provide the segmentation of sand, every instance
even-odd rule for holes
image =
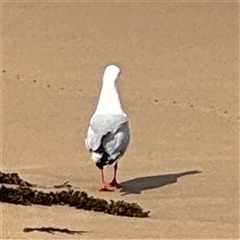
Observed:
[[[65,207],[19,206],[1,203],[2,213],[2,239],[129,239],[152,238],[199,239],[222,238],[237,239],[239,235],[239,162],[239,108],[239,89],[238,26],[239,8],[238,3],[98,3],[6,3],[2,4],[2,168],[3,172],[18,172],[24,180],[42,185],[49,186],[67,181],[94,196],[109,199],[137,202],[145,209],[151,211],[151,218],[145,219],[119,217]],[[119,179],[123,188],[110,193],[97,192],[100,182],[100,173],[91,160],[84,143],[89,119],[95,107],[101,84],[101,75],[105,66],[111,63],[117,63],[123,71],[119,84],[123,103],[130,120],[132,138],[130,146],[125,156],[120,160]],[[48,226],[86,231],[82,236],[58,233],[54,235],[40,232],[24,233],[23,227],[41,227]],[[106,173],[110,180],[113,171],[110,167]]]

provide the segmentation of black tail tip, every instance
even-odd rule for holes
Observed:
[[[96,162],[96,168],[97,166],[100,170],[103,169],[104,165],[101,161],[97,161],[99,162]]]

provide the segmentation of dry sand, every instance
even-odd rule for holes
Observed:
[[[2,67],[4,71],[2,79],[2,147],[2,168],[4,172],[17,171],[24,180],[43,185],[51,185],[67,181],[95,196],[110,199],[121,199],[131,202],[137,202],[145,209],[151,211],[151,217],[147,219],[137,219],[111,216],[93,212],[71,209],[67,207],[30,207],[2,204],[2,239],[60,239],[79,238],[83,239],[150,238],[238,238],[239,222],[239,207],[238,203],[239,185],[238,92],[239,88],[238,55],[238,3],[20,3],[6,3],[2,4]],[[94,110],[100,87],[103,68],[110,63],[117,63],[122,69],[122,76],[119,85],[125,109],[130,119],[132,138],[130,147],[120,163],[119,178],[123,188],[112,193],[101,193],[97,191],[100,183],[99,172],[90,159],[84,143],[89,118]],[[23,227],[43,227],[41,226],[66,227],[72,230],[89,231],[81,236],[75,235],[39,233],[23,233]],[[112,172],[111,168],[106,172],[110,179]],[[195,169],[202,172],[194,175]]]

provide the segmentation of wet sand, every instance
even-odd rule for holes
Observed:
[[[68,207],[18,206],[1,203],[2,213],[2,239],[118,239],[169,238],[182,239],[239,238],[239,135],[239,76],[238,3],[224,3],[2,3],[2,171],[7,172],[18,172],[24,180],[42,185],[49,186],[67,181],[94,196],[109,199],[137,202],[145,209],[151,211],[151,218],[141,219],[111,216],[105,214],[72,209]],[[119,180],[122,184],[122,188],[112,193],[97,192],[100,182],[100,173],[91,161],[84,142],[89,119],[95,107],[101,84],[101,75],[105,66],[111,63],[117,63],[123,71],[119,84],[123,103],[130,120],[132,138],[130,146],[125,156],[120,160]],[[86,231],[83,235],[51,234],[38,232],[24,233],[22,228],[48,226]],[[106,175],[111,178],[113,169],[109,168]]]

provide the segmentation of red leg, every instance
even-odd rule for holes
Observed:
[[[105,181],[104,174],[104,170],[102,169],[100,170],[101,172],[102,185],[99,189],[99,191],[114,191],[112,190],[107,188],[107,185]]]
[[[110,186],[115,187],[120,187],[120,185],[117,181],[116,178],[118,166],[118,163],[116,163],[114,167],[114,176],[112,180],[109,184]]]

